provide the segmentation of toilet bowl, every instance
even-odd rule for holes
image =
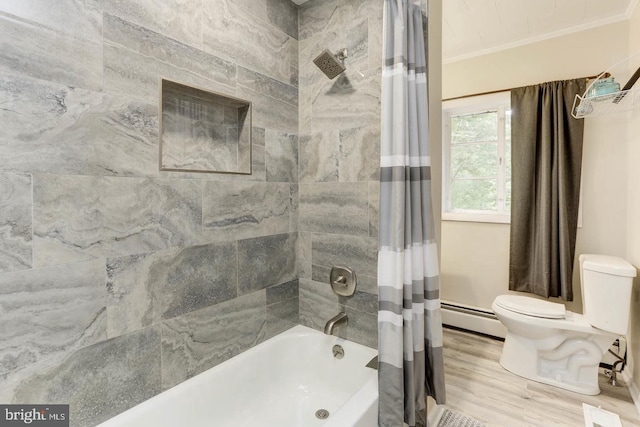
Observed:
[[[565,309],[564,305],[532,297],[517,295],[500,295],[493,302],[492,309],[507,330],[500,363],[507,370],[522,377],[579,393],[590,395],[599,394],[598,369],[602,357],[617,337],[627,334],[632,281],[636,274],[635,268],[622,258],[585,254],[580,256],[580,272],[584,314],[573,313]]]

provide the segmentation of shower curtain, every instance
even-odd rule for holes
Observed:
[[[382,76],[382,118],[379,250],[378,266],[379,300],[378,324],[379,336],[379,425],[385,427],[414,426],[424,425],[426,413],[426,395],[431,395],[439,403],[444,403],[444,376],[437,251],[432,205],[428,127],[426,56],[423,29],[423,17],[419,5],[410,0],[385,0],[383,37],[384,65]]]

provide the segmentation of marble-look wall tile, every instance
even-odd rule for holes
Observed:
[[[265,182],[266,180],[266,150],[264,146],[254,145],[252,148],[252,172],[249,178],[256,181]]]
[[[283,132],[297,133],[298,129],[298,110],[297,106],[281,101],[259,92],[256,92],[248,87],[238,84],[236,91],[236,97],[252,102],[252,121],[254,126],[271,129]]]
[[[166,389],[223,362],[255,345],[262,340],[266,318],[266,295],[263,289],[230,301],[206,308],[166,321],[162,325],[162,387]]]
[[[298,324],[299,322],[299,284],[298,279],[290,282],[270,287],[266,289],[266,301],[267,305],[266,309],[267,321],[265,339],[268,339]]]
[[[0,173],[0,273],[31,268],[32,264],[32,180],[30,175],[6,173]]]
[[[266,306],[266,318],[267,320],[265,328],[264,341],[299,324],[299,302],[298,298],[294,298],[288,300],[270,305]]]
[[[368,183],[369,214],[369,235],[372,237],[378,237],[379,225],[379,201],[380,185],[379,181],[373,181]]]
[[[340,49],[347,49],[348,55],[342,62],[350,73],[355,75],[359,72],[364,72],[369,69],[368,46],[368,17],[352,16],[350,20],[341,21],[340,25],[331,30],[300,41],[299,50],[300,82],[304,85],[314,85],[322,82],[322,93],[334,91],[339,88],[334,85],[335,80],[329,80],[312,61],[324,50],[328,49],[335,54]],[[341,13],[345,8],[341,8],[335,13]]]
[[[289,0],[267,0],[267,13],[269,22],[277,27],[292,37],[298,40],[298,8],[296,4]]]
[[[138,102],[124,96],[114,96],[16,75],[0,73],[0,102],[5,106],[0,111],[0,120],[4,124],[0,130],[0,170],[91,175],[153,176],[158,174],[158,110],[156,105]]]
[[[297,136],[267,129],[265,137],[266,159],[266,172],[267,181],[274,182],[297,182],[298,172],[298,141]]]
[[[20,19],[13,16],[0,12],[0,33],[2,37],[0,44],[0,71],[17,73],[36,78],[77,87],[100,91],[102,87],[102,51],[100,43],[65,35],[42,25]]]
[[[341,328],[338,335],[344,338],[364,345],[373,348],[377,348],[378,345],[377,314],[371,314],[347,307],[343,309],[347,314],[347,323],[346,327]]]
[[[380,91],[381,85],[380,70],[372,70],[364,72],[362,77],[357,71],[348,70],[335,79],[330,91],[326,91],[320,96],[314,96],[311,107],[312,121],[312,128],[314,132],[327,130],[374,126],[380,122]]]
[[[372,275],[374,276],[362,274],[358,276],[358,290],[372,295],[378,295],[378,284],[377,275]]]
[[[267,0],[233,0],[233,3],[237,6],[242,7],[243,11],[263,20],[268,20],[267,11]]]
[[[299,278],[311,279],[312,275],[312,233],[304,232],[300,232],[298,238],[298,250],[297,254],[298,260],[298,270]]]
[[[367,182],[360,183],[326,183],[300,184],[300,231],[305,231],[325,233],[334,233],[369,236],[368,205]]]
[[[113,337],[159,323],[162,319],[167,319],[235,298],[237,294],[237,255],[235,242],[220,243],[154,252],[152,253],[107,259],[108,323],[108,337]]]
[[[65,34],[102,43],[102,11],[88,4],[83,0],[58,0],[53,8],[49,0],[0,0],[0,11],[50,28]]]
[[[383,8],[379,7],[376,7],[375,2],[370,2],[366,1],[369,7],[373,7],[373,13],[368,13],[368,47],[369,69],[371,70],[380,68],[384,66],[382,57],[383,55],[382,49],[383,45],[382,39],[383,35]]]
[[[341,2],[338,12],[340,19],[336,23],[343,31],[338,32],[336,42],[341,46],[346,46],[349,50],[349,57],[345,60],[345,64],[349,67],[355,68],[361,71],[372,69],[369,65],[370,61],[369,54],[371,43],[380,43],[380,49],[382,49],[382,25],[379,28],[380,34],[371,34],[370,30],[378,30],[377,26],[372,26],[370,21],[375,20],[382,24],[382,14],[384,9],[380,3],[357,0],[347,0]],[[377,60],[380,62],[382,58],[382,52]],[[331,34],[336,30],[332,29],[328,34]]]
[[[39,266],[58,264],[95,258],[120,256],[188,245],[196,241],[201,231],[201,182],[185,180],[41,175],[35,175],[34,180],[34,265]]]
[[[365,292],[360,291],[356,291],[355,295],[348,297],[340,297],[340,305],[346,309],[350,309],[373,315],[376,315],[378,311],[378,299],[377,295],[372,294]]]
[[[338,181],[339,154],[340,156],[339,145],[340,140],[338,131],[330,131],[326,132],[299,136],[299,182],[333,182]]]
[[[361,127],[379,122],[379,108],[375,108],[378,101],[372,98],[379,97],[380,85],[371,84],[370,79],[377,74],[375,70],[370,70],[368,52],[368,18],[364,15],[354,14],[348,1],[335,8],[328,2],[323,3],[336,14],[331,19],[336,21],[327,29],[299,42],[300,70],[300,132],[306,132]],[[335,79],[330,81],[315,65],[312,60],[328,46],[340,46],[348,49],[348,58],[344,61],[347,71]],[[336,113],[333,119],[325,119],[324,115]],[[331,108],[335,111],[322,111],[322,108]],[[301,24],[301,32],[305,30]]]
[[[364,70],[366,66],[368,53],[367,45],[380,40],[382,35],[382,19],[383,5],[378,2],[367,0],[322,0],[305,3],[299,7],[299,35],[301,41],[311,38],[323,40],[330,45],[345,47],[349,48],[349,57],[346,61],[348,65],[357,62],[364,62],[358,69]],[[378,30],[380,35],[370,33],[371,30]],[[367,21],[374,21],[376,25],[367,25]]]
[[[339,170],[339,178],[341,182],[358,181],[379,181],[380,155],[380,130],[379,126],[363,128],[347,129],[339,131],[340,145]]]
[[[21,403],[36,403],[40,402],[70,404],[70,418],[72,427],[92,427],[152,397],[161,392],[161,336],[159,327],[154,327],[102,342],[81,349],[60,362],[30,372],[22,371],[12,373],[4,377],[0,389],[6,387],[5,393],[0,392],[4,402]]]
[[[282,82],[241,66],[237,66],[237,84],[257,93],[294,106],[298,106],[298,91],[297,87]]]
[[[317,0],[304,3],[299,7],[299,40],[306,39],[327,29],[330,24],[339,18],[336,13],[341,0]]]
[[[208,54],[201,50],[184,44],[144,27],[139,26],[114,16],[105,13],[104,22],[104,38],[107,43],[126,48],[143,56],[153,58],[160,62],[173,65],[175,67],[214,81],[225,83],[230,87],[234,86],[236,67],[234,62],[224,60],[216,56]]]
[[[342,12],[346,14],[347,19],[354,16],[362,17],[366,17],[371,20],[382,21],[384,8],[381,4],[367,0],[350,0],[341,2]]]
[[[266,182],[266,176],[265,149],[264,145],[253,145],[251,154],[252,162],[252,169],[251,174],[246,175],[234,174],[200,173],[176,172],[172,172],[160,171],[160,177],[189,179],[198,180],[224,181],[253,182]]]
[[[290,184],[284,183],[236,182],[207,181],[203,182],[203,239],[208,241],[235,240],[289,232],[292,210],[290,192]]]
[[[378,243],[376,238],[357,236],[349,236],[330,234],[319,234],[313,234],[312,241],[312,259],[313,265],[324,266],[329,268],[335,265],[344,265],[353,268],[358,276],[365,275],[377,277],[377,253]]]
[[[287,301],[288,300],[298,298],[299,294],[299,283],[297,279],[292,281],[288,282],[277,285],[272,286],[266,289],[266,304],[271,305]]]
[[[337,48],[329,48],[328,41],[323,37],[313,37],[299,41],[299,82],[300,98],[303,98],[303,89],[308,90],[307,99],[312,100],[312,94],[316,95],[320,93],[317,88],[321,82],[327,92],[332,86],[335,80],[328,80],[326,76],[316,65],[313,61],[317,56],[321,54],[323,50],[328,49],[334,54]],[[313,88],[315,92],[311,92]]]
[[[311,276],[312,280],[316,282],[325,283],[330,283],[330,276],[331,266],[321,266],[313,263],[311,271],[312,271]],[[344,264],[336,264],[341,266]]]
[[[299,81],[299,95],[298,118],[298,131],[300,135],[305,134],[310,134],[312,131],[312,108],[314,92],[313,87],[303,83],[305,82]]]
[[[106,339],[106,304],[104,260],[89,261],[46,268],[20,271],[0,274],[0,313],[2,313],[2,328],[0,328],[0,374],[21,368],[50,357],[65,355],[84,346]]]
[[[264,128],[253,128],[251,155],[252,163],[252,169],[251,174],[204,173],[200,173],[173,171],[160,171],[159,176],[163,178],[180,179],[190,179],[200,181],[215,181],[266,182],[266,176],[265,154],[264,139]],[[255,132],[257,132],[257,140]]]
[[[141,99],[147,102],[158,102],[159,96],[159,82],[161,77],[181,83],[203,88],[222,93],[232,93],[233,89],[189,72],[158,61],[153,58],[147,57],[122,47],[104,43],[104,88],[107,93],[126,94]]]
[[[299,302],[299,311],[300,323],[306,326],[319,330],[323,330],[325,323],[340,311],[338,297],[332,290],[329,284],[316,282],[306,279],[300,279]]]
[[[298,75],[299,71],[299,67],[297,66],[292,65],[291,68],[291,78],[289,84],[294,85],[292,86],[298,87],[299,85],[299,80]]]
[[[297,296],[293,298],[273,304],[267,305],[267,312],[268,320],[278,319],[286,321],[288,324],[286,329],[282,329],[274,333],[271,331],[271,336],[277,334],[298,324],[299,308],[299,300]],[[279,322],[283,326],[284,326],[284,322]]]
[[[150,280],[149,271],[156,268],[158,260],[167,253],[174,253],[174,250],[165,251],[114,258],[107,258],[106,263],[107,277],[106,281],[107,295],[107,310],[108,326],[107,331],[108,337],[112,338],[159,323],[159,315],[153,305],[154,285]]]
[[[252,145],[253,147],[258,146],[264,147],[265,146],[266,132],[265,128],[256,127],[252,127]]]
[[[234,62],[228,61],[181,43],[150,30],[107,14],[104,23],[105,38],[104,53],[104,84],[106,92],[123,93],[154,102],[158,99],[158,87],[160,77],[209,90],[234,95],[236,83],[236,66]]]
[[[297,183],[290,183],[290,194],[291,214],[289,224],[289,231],[290,233],[299,231],[299,187]]]
[[[269,23],[258,18],[249,16],[245,10],[226,0],[211,0],[204,3],[204,27],[203,31],[204,51],[237,63],[242,66],[248,68],[286,83],[291,82],[291,64],[297,64],[297,40],[291,37]]]
[[[186,0],[87,0],[89,4],[95,5],[107,13],[121,18],[181,42],[202,49],[203,14],[202,3]]]
[[[341,30],[335,33],[337,36],[334,42],[336,46],[345,46],[348,50],[348,56],[344,61],[344,65],[352,71],[366,72],[369,68],[369,61],[368,54],[369,50],[368,17],[361,18],[357,15],[351,15],[349,20],[341,24]]]
[[[202,308],[220,303],[236,297],[238,285],[237,246],[235,242],[224,242],[220,243],[184,248],[168,259],[160,261],[150,272],[149,278],[154,287],[154,304],[161,318],[168,319]]]
[[[311,104],[313,100],[319,96],[323,96],[325,92],[330,92],[336,81],[335,79],[329,80],[319,67],[313,62],[316,57],[322,53],[325,49],[329,49],[332,53],[336,53],[336,48],[329,48],[329,42],[322,37],[314,37],[299,41],[299,87],[300,97],[299,104],[302,106],[308,103]],[[309,130],[304,130],[304,132],[309,132]],[[309,115],[312,112],[308,111]]]
[[[348,68],[343,74],[330,81],[318,73],[323,74],[317,69],[311,69],[314,79],[320,79],[315,83],[305,83],[301,81],[299,89],[299,129],[300,133],[314,133],[342,129],[379,126],[380,116],[380,79],[377,75],[380,71],[374,70],[362,72]],[[301,79],[305,79],[304,72],[301,68]]]
[[[297,233],[288,233],[238,241],[238,264],[239,268],[238,291],[241,295],[293,280],[297,277],[296,249],[297,245]]]

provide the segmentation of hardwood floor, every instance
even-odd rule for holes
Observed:
[[[584,427],[582,402],[619,414],[624,427],[640,426],[640,418],[626,386],[620,378],[621,386],[613,387],[607,383],[607,378],[601,371],[600,378],[600,387],[602,391],[598,396],[587,396],[528,380],[510,373],[500,366],[499,361],[503,342],[485,337],[450,329],[444,329],[444,352],[447,402],[444,407],[461,412],[484,422],[489,426],[512,427],[574,427]]]

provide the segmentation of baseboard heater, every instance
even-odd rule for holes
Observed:
[[[495,337],[504,338],[506,334],[506,329],[500,322],[492,311],[481,308],[471,306],[447,301],[441,301],[441,307],[443,324],[462,329]]]

